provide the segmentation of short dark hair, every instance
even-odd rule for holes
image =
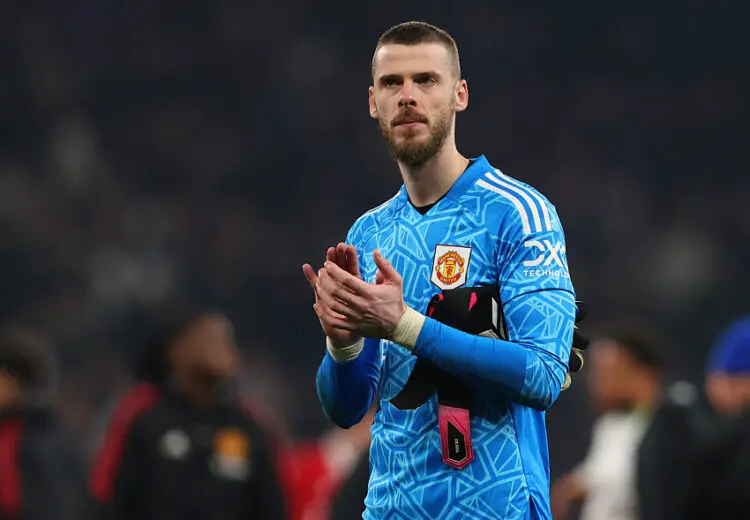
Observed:
[[[371,71],[373,78],[375,74],[375,57],[379,49],[383,46],[388,44],[407,45],[407,46],[428,43],[438,43],[444,45],[449,51],[453,65],[453,70],[457,78],[461,78],[461,68],[458,47],[453,37],[445,30],[425,22],[419,21],[408,21],[391,27],[382,34],[379,38],[372,58]]]
[[[15,326],[4,326],[0,332],[0,372],[4,372],[18,381],[24,386],[35,391],[44,392],[53,383],[54,373],[54,359],[51,351],[43,339],[29,330]]]
[[[136,353],[134,368],[134,376],[136,380],[158,386],[166,384],[171,376],[173,369],[170,354],[172,347],[183,338],[190,329],[205,318],[215,315],[222,315],[226,314],[219,307],[200,304],[194,304],[184,301],[168,303],[157,309],[149,309],[146,314],[140,316],[140,323],[139,346],[135,349]]]
[[[642,323],[626,323],[610,327],[602,336],[612,340],[622,349],[630,354],[637,363],[661,373],[667,369],[669,361],[669,350],[667,342],[661,333]]]
[[[142,325],[144,333],[135,368],[135,378],[140,381],[158,385],[164,384],[170,376],[172,369],[169,357],[170,348],[182,335],[187,329],[207,313],[204,309],[180,304],[167,306],[154,312]]]

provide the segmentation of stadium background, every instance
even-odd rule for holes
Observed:
[[[689,0],[672,9],[669,2],[453,2],[359,4],[323,0],[316,2],[114,2],[87,0],[48,0],[35,2],[5,2],[0,10],[0,320],[30,324],[55,344],[61,364],[57,398],[67,424],[87,450],[93,442],[90,434],[113,394],[128,384],[129,366],[151,310],[175,298],[226,309],[234,320],[247,360],[245,386],[277,407],[296,436],[312,436],[327,426],[314,396],[314,377],[323,342],[299,265],[321,260],[326,247],[343,238],[356,216],[393,194],[401,181],[365,108],[371,54],[378,35],[391,24],[416,17],[446,27],[457,38],[471,95],[470,109],[458,119],[458,145],[466,155],[485,154],[504,171],[539,188],[556,204],[566,229],[570,262],[577,292],[591,307],[589,327],[629,314],[659,324],[680,354],[675,373],[698,381],[707,349],[718,329],[747,308],[750,256],[750,181],[746,135],[748,84],[739,13],[727,3]],[[549,413],[553,474],[560,474],[582,455],[591,418],[583,383],[576,383]]]

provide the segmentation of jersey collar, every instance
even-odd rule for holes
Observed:
[[[458,202],[461,197],[475,182],[484,173],[492,171],[492,167],[484,155],[481,155],[475,158],[470,158],[470,164],[456,181],[443,198],[448,198]],[[404,184],[402,184],[397,199],[398,200],[397,209],[401,208],[408,203],[408,195]]]

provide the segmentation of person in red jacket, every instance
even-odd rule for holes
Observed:
[[[337,494],[354,469],[357,463],[370,446],[370,429],[374,413],[372,410],[359,424],[349,429],[333,428],[317,439],[298,443],[287,450],[283,457],[283,478],[289,505],[290,516],[292,520],[329,520],[332,506]]]
[[[72,441],[64,431],[56,412],[49,403],[54,363],[52,354],[35,334],[15,328],[8,328],[0,332],[0,520],[80,520],[88,514],[82,463]]]

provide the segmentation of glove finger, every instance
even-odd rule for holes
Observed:
[[[581,350],[585,350],[589,346],[590,340],[586,337],[581,334],[576,330],[574,330],[572,343],[572,347]]]
[[[582,301],[576,301],[576,310],[575,323],[578,323],[586,318],[586,304]]]
[[[570,373],[566,373],[565,379],[562,386],[562,391],[563,391],[567,390],[570,386],[572,382],[572,379]]]
[[[583,353],[578,350],[574,348],[571,351],[569,362],[569,373],[577,373],[583,368],[584,364],[584,358]]]

